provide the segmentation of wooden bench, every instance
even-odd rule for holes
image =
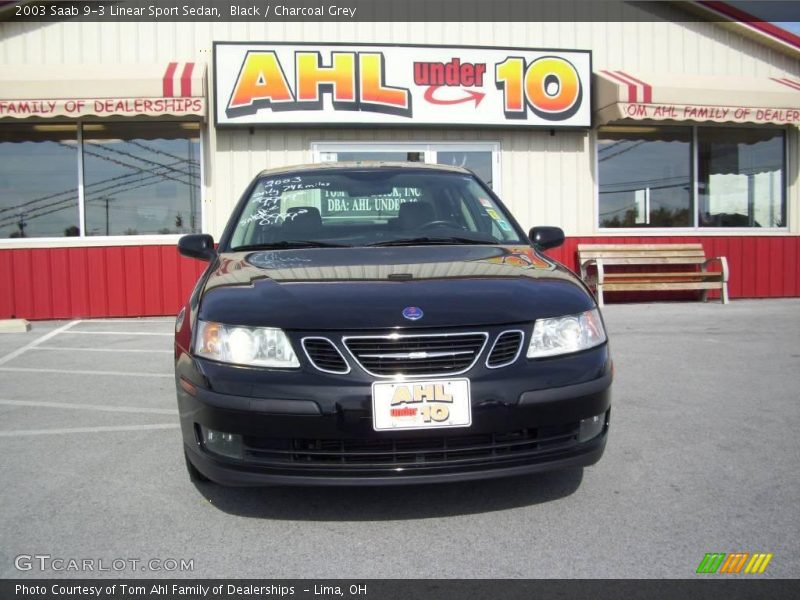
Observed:
[[[726,256],[706,259],[702,244],[578,244],[578,255],[581,277],[588,285],[596,290],[598,305],[603,306],[603,293],[610,291],[629,291],[702,290],[702,300],[706,302],[708,289],[720,289],[722,304],[729,303],[728,286],[729,271]],[[641,266],[659,266],[646,272],[620,272],[619,267],[634,266],[639,270]],[[719,263],[721,271],[708,271],[708,266],[715,262]],[[679,270],[674,267],[694,267],[690,270]],[[614,267],[611,272],[607,267]]]

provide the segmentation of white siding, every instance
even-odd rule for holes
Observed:
[[[788,190],[787,195],[788,219],[789,230],[794,234],[800,233],[800,129],[793,127],[789,131],[787,149],[788,164],[787,175]]]
[[[711,22],[679,22],[688,16],[674,8],[628,5],[621,9],[631,14],[647,11],[648,21],[622,21],[623,14],[609,15],[600,4],[594,10],[608,18],[621,18],[614,22],[576,22],[575,5],[565,1],[560,8],[563,22],[442,23],[431,13],[432,22],[358,23],[110,23],[0,23],[0,64],[18,65],[94,63],[124,63],[194,60],[211,61],[212,41],[278,41],[479,45],[592,49],[594,70],[606,68],[643,72],[665,72],[696,75],[725,75],[747,77],[800,76],[800,61]],[[590,132],[556,132],[552,137],[548,131],[398,129],[336,130],[299,129],[212,130],[208,131],[205,202],[206,230],[219,236],[231,207],[251,177],[262,168],[311,161],[310,142],[317,140],[487,140],[501,143],[503,196],[524,227],[545,223],[563,226],[568,235],[585,235],[595,232],[595,195],[593,146]],[[790,225],[793,232],[800,232],[798,160],[800,149],[796,127],[789,136]],[[488,8],[485,2],[466,1],[457,5],[465,15],[479,15]],[[397,18],[402,18],[404,7],[398,3]]]

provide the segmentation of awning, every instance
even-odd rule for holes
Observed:
[[[800,125],[800,81],[795,78],[780,77],[766,78],[648,75],[619,71],[603,70],[593,74],[594,90],[594,111],[597,125],[620,120],[665,120],[698,122],[780,124]]]
[[[66,118],[128,116],[206,116],[205,64],[193,62],[169,62],[171,63],[124,65],[111,64],[95,65],[52,65],[33,67],[0,67],[0,118]]]

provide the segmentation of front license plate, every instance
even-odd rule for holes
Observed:
[[[453,427],[467,427],[471,425],[470,380],[465,378],[460,379],[409,381],[376,382],[372,383],[373,426],[376,431],[446,428]]]

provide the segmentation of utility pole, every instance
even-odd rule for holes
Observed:
[[[17,225],[19,232],[19,237],[22,238],[26,237],[25,234],[25,228],[27,227],[27,223],[24,218],[24,213],[20,213],[18,218]]]

